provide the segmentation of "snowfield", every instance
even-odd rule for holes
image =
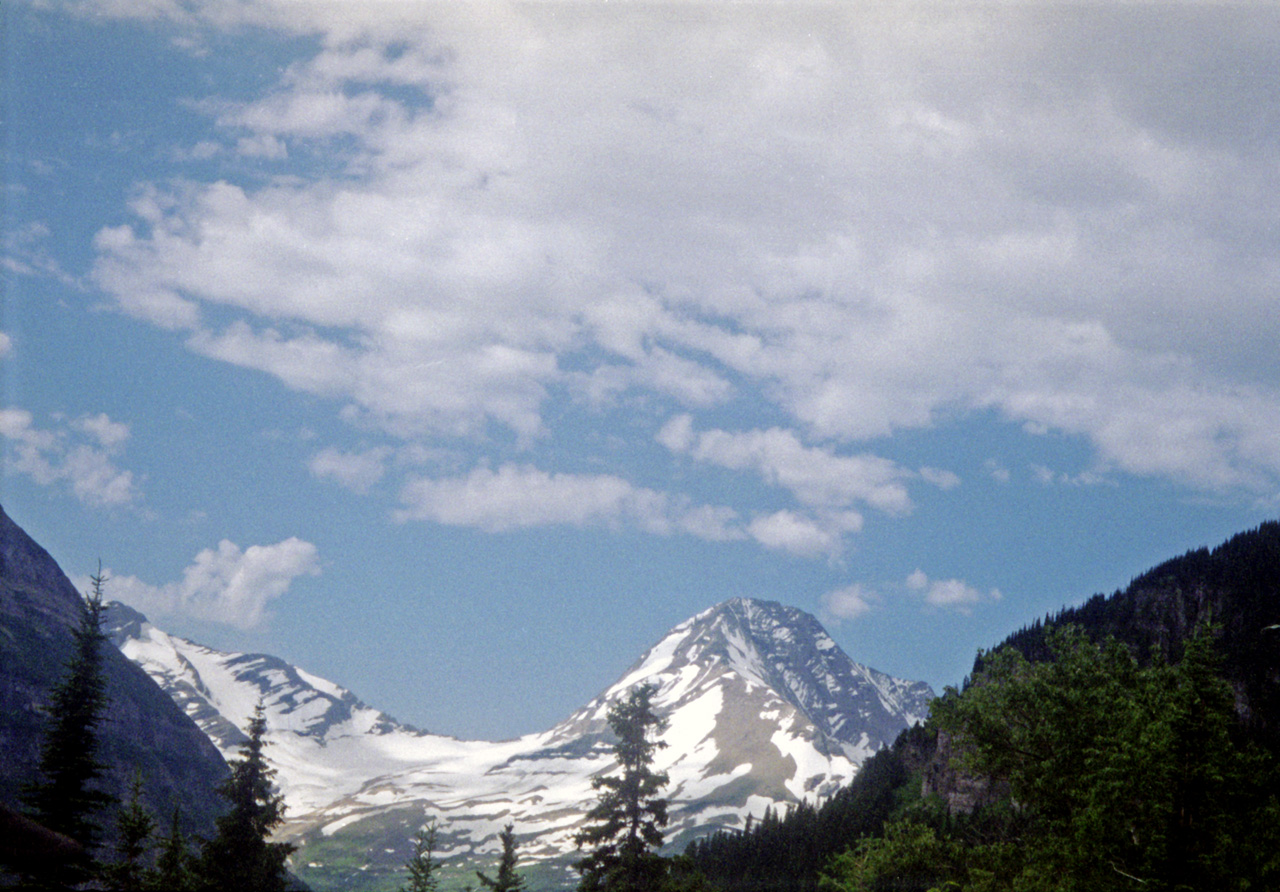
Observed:
[[[503,742],[469,741],[414,730],[365,704],[340,686],[268,655],[223,653],[166,633],[124,605],[111,605],[107,631],[121,651],[157,681],[230,759],[235,757],[256,704],[263,701],[267,722],[267,751],[289,810],[281,836],[303,846],[295,861],[308,864],[308,841],[341,839],[347,833],[380,833],[386,858],[402,864],[408,837],[430,816],[440,820],[443,857],[494,852],[501,828],[514,822],[525,861],[555,858],[574,852],[572,839],[595,798],[590,779],[615,768],[606,716],[610,705],[639,683],[656,684],[655,707],[668,723],[654,767],[669,773],[670,841],[680,843],[718,827],[740,827],[748,816],[826,797],[849,781],[866,758],[924,715],[933,694],[926,684],[893,678],[851,661],[810,614],[772,602],[735,598],[678,624],[606,691],[551,730]]]

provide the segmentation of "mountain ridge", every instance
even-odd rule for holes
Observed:
[[[130,607],[111,606],[109,633],[124,653],[144,667],[226,751],[239,741],[227,728],[242,724],[260,697],[266,706],[269,748],[290,811],[283,835],[302,846],[295,861],[303,878],[322,886],[323,861],[308,859],[345,841],[372,855],[364,873],[385,874],[404,862],[408,837],[428,815],[442,819],[441,855],[470,857],[492,848],[505,821],[514,821],[525,859],[563,862],[573,851],[573,836],[595,797],[590,778],[613,767],[607,708],[638,682],[655,683],[655,707],[669,722],[657,768],[668,772],[672,819],[667,838],[674,847],[716,827],[741,827],[747,817],[829,795],[853,777],[862,761],[924,715],[933,693],[927,684],[896,679],[850,660],[810,614],[770,601],[734,599],[707,609],[675,626],[601,694],[550,729],[507,741],[465,741],[404,726],[340,686],[265,654],[224,654],[158,630]]]

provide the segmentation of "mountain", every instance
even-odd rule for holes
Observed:
[[[428,815],[440,818],[443,857],[490,857],[503,824],[514,822],[523,860],[541,861],[548,872],[564,871],[585,811],[595,802],[590,778],[614,768],[608,707],[639,682],[656,684],[655,708],[669,722],[655,767],[668,772],[671,815],[667,838],[673,848],[716,827],[740,827],[747,818],[827,796],[851,779],[868,756],[925,715],[933,694],[927,684],[896,679],[853,662],[809,614],[771,602],[735,598],[677,625],[601,695],[549,731],[501,742],[459,740],[403,726],[340,687],[268,655],[222,653],[165,633],[122,604],[109,609],[109,633],[123,653],[147,671],[228,755],[233,752],[255,703],[263,700],[268,724],[268,752],[289,808],[284,835],[301,846],[293,861],[299,876],[317,888],[373,888],[406,861],[409,837]]]
[[[48,553],[34,541],[0,508],[0,766],[0,803],[20,809],[21,787],[35,778],[51,692],[63,676],[73,645],[73,630],[79,626],[82,597]],[[104,648],[103,668],[109,705],[100,730],[100,758],[108,768],[103,787],[123,800],[137,770],[143,774],[145,801],[155,815],[167,817],[180,805],[188,833],[211,833],[214,814],[220,801],[213,791],[228,771],[223,758],[202,732],[144,672],[113,648]],[[110,827],[111,814],[99,816]]]

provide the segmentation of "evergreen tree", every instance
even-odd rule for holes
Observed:
[[[38,780],[24,790],[24,800],[33,818],[39,823],[74,840],[83,847],[83,855],[44,866],[41,877],[30,877],[36,885],[56,888],[77,885],[97,870],[92,854],[102,830],[94,815],[111,804],[114,797],[95,786],[106,770],[97,757],[98,743],[97,729],[103,718],[108,700],[105,689],[102,648],[106,639],[100,628],[106,577],[100,572],[91,577],[92,590],[80,604],[80,625],[74,632],[74,647],[66,675],[51,695],[52,722],[42,744]]]
[[[142,779],[139,772],[132,782],[129,801],[121,808],[117,819],[116,842],[116,861],[103,869],[109,888],[115,892],[141,892],[147,885],[148,872],[145,861],[152,847],[152,840],[156,823],[141,801]]]
[[[283,821],[284,808],[283,797],[274,792],[272,781],[275,773],[264,758],[266,723],[262,703],[258,703],[247,730],[248,740],[241,746],[239,758],[232,763],[230,777],[219,787],[219,792],[230,804],[231,810],[216,821],[217,833],[202,849],[199,866],[201,886],[209,892],[283,892],[286,886],[285,860],[295,847],[291,844],[269,842],[270,833]]]
[[[824,886],[845,892],[896,889],[1015,889],[1019,892],[1180,892],[1277,888],[1280,807],[1269,793],[1270,759],[1239,736],[1232,691],[1217,673],[1210,630],[1202,626],[1188,642],[1180,664],[1157,659],[1145,668],[1114,638],[1095,646],[1077,628],[1067,627],[1046,636],[1051,660],[1032,664],[1011,647],[988,655],[973,685],[962,693],[952,689],[933,705],[931,721],[952,740],[953,750],[967,769],[1008,784],[1009,798],[965,817],[919,807],[897,816],[878,838],[865,838],[829,865]]]
[[[503,848],[495,879],[491,879],[481,871],[475,871],[483,887],[499,892],[521,892],[526,888],[524,879],[515,872],[517,858],[515,837],[512,824],[507,824],[500,836]]]
[[[193,873],[193,858],[180,827],[180,810],[175,806],[171,820],[170,829],[161,846],[149,887],[156,892],[194,892],[196,885],[196,879]]]
[[[413,837],[414,849],[413,856],[405,863],[410,875],[408,884],[401,887],[401,892],[436,892],[440,879],[435,875],[441,863],[433,857],[437,839],[437,826],[434,818]]]
[[[581,875],[580,892],[651,892],[662,884],[668,865],[656,852],[663,842],[662,828],[668,821],[666,800],[658,794],[668,781],[667,774],[654,772],[651,767],[655,751],[667,745],[651,735],[665,730],[665,722],[653,712],[652,699],[656,689],[651,683],[632,688],[627,698],[608,709],[608,723],[618,739],[614,749],[622,775],[595,777],[591,785],[600,792],[598,802],[587,815],[587,826],[574,837],[577,846],[593,846],[593,851],[574,865]]]

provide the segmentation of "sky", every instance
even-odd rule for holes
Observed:
[[[101,560],[108,591],[170,631],[222,649],[273,653],[340,684],[401,720],[441,734],[496,739],[547,729],[606,687],[674,624],[733,596],[777,600],[815,614],[854,660],[937,688],[962,682],[976,652],[1046,613],[1120,587],[1158,562],[1218,542],[1280,514],[1280,9],[1268,4],[617,3],[311,2],[307,0],[17,0],[3,5],[4,224],[0,256],[0,504],[82,585]]]

